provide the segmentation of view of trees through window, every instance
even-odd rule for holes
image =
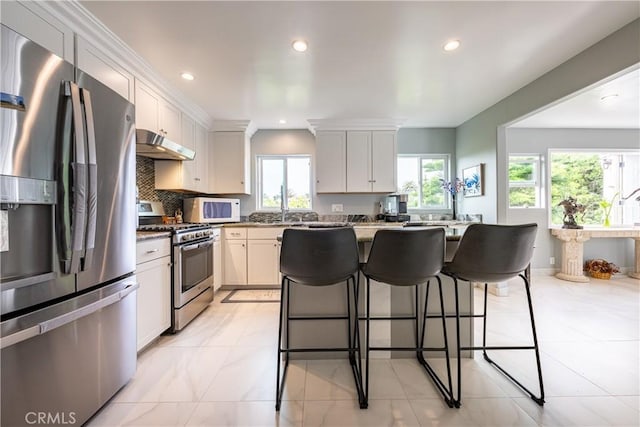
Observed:
[[[282,206],[281,200],[282,189],[286,195],[284,209],[294,209],[307,210],[311,209],[310,162],[310,156],[258,156],[258,179],[260,190],[259,195],[258,208],[265,210],[279,210]]]
[[[636,152],[587,152],[575,151],[569,152],[551,151],[550,156],[551,200],[551,223],[561,225],[564,214],[563,208],[557,204],[570,196],[586,207],[584,215],[577,218],[579,224],[603,224],[607,211],[607,205],[611,205],[609,212],[611,224],[633,223],[632,215],[637,215],[637,202],[630,200],[621,205],[621,199],[639,185],[638,178],[640,174],[640,153]]]
[[[509,158],[509,206],[512,208],[537,208],[541,207],[540,186],[540,155],[511,155]]]
[[[448,180],[448,157],[445,155],[431,155],[415,156],[403,155],[398,157],[397,172],[398,193],[408,193],[408,198],[407,207],[415,209],[440,209],[447,208],[445,194],[441,186],[441,179]]]

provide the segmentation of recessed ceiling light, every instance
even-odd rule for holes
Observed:
[[[295,40],[292,44],[293,49],[299,52],[304,52],[307,50],[308,46],[307,42],[303,40]]]
[[[284,119],[280,119],[279,122],[281,124],[285,124],[288,122]]]
[[[457,49],[460,45],[460,41],[458,40],[449,40],[443,47],[443,49],[446,51],[452,51]]]
[[[183,72],[181,75],[182,78],[189,81],[193,81],[195,79],[194,75],[188,72]]]
[[[618,97],[618,94],[609,94],[607,95],[603,96],[599,99],[603,102],[606,103],[614,102]]]

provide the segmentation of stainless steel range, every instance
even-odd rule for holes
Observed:
[[[179,331],[204,310],[213,299],[213,245],[215,238],[219,238],[219,231],[205,224],[183,223],[185,224],[151,224],[139,226],[138,231],[170,231],[172,235],[172,295],[173,311],[171,332]]]

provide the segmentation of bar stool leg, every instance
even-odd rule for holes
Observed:
[[[454,406],[457,408],[461,408],[461,342],[460,323],[459,300],[458,282],[456,278],[452,277],[454,281],[455,307],[456,331],[456,341],[457,373],[457,396],[454,402]]]
[[[288,286],[284,286],[286,281],[288,285],[288,280],[284,276],[281,283],[281,295],[279,315],[278,349],[277,354],[277,366],[276,389],[276,411],[280,410],[282,396],[288,363],[288,353],[286,353],[287,361],[283,374],[282,379],[280,377],[281,360],[283,351],[282,347],[283,319],[285,300],[288,300],[288,294],[287,290]]]
[[[442,292],[442,283],[439,277],[435,276],[439,286],[440,298],[440,305],[444,345],[443,349],[445,353],[446,366],[447,370],[447,386],[443,382],[426,360],[423,355],[426,332],[426,326],[428,302],[430,286],[430,281],[426,283],[425,300],[423,318],[422,335],[419,348],[418,359],[423,366],[427,373],[431,378],[444,399],[448,407],[454,407],[453,389],[452,385],[451,368],[449,356],[447,331],[446,322],[446,314],[444,310],[444,302]]]
[[[366,281],[366,300],[365,317],[366,321],[365,326],[366,341],[365,356],[365,375],[363,391],[363,400],[360,404],[361,409],[364,409],[368,407],[369,383],[369,376],[370,354],[370,280],[367,276]]]

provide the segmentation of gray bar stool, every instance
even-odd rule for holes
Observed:
[[[367,262],[360,267],[366,279],[366,346],[365,357],[366,365],[364,385],[365,407],[368,400],[369,390],[369,351],[414,351],[419,362],[429,376],[449,407],[454,405],[450,362],[446,326],[446,320],[441,281],[438,275],[444,263],[445,245],[445,232],[443,228],[433,228],[431,229],[380,230],[375,233]],[[370,313],[371,298],[370,287],[370,279],[390,286],[415,287],[415,303],[413,316],[372,317]],[[370,347],[370,320],[413,320],[415,331],[415,345],[411,347]],[[441,318],[444,345],[440,347],[424,348],[427,318]],[[423,351],[443,351],[446,359],[447,373],[447,384],[441,379],[424,357]],[[427,308],[430,285],[430,279],[434,279],[438,282],[440,301],[440,315],[427,315]],[[419,286],[426,283],[424,311],[420,314]]]
[[[442,273],[454,279],[455,297],[455,310],[457,341],[457,389],[456,408],[461,406],[461,350],[482,350],[484,359],[496,368],[522,389],[541,407],[544,403],[544,392],[542,374],[528,275],[528,267],[533,254],[537,223],[518,225],[502,225],[472,224],[465,231],[452,261],[444,266]],[[486,339],[487,300],[487,283],[506,281],[516,277],[522,278],[526,291],[533,341],[533,345],[525,346],[487,346]],[[487,354],[487,350],[534,350],[536,359],[540,396],[537,396],[490,358]],[[484,283],[484,309],[482,314],[461,315],[459,311],[458,280]],[[460,346],[460,318],[483,318],[483,340],[481,346]]]
[[[276,402],[276,410],[280,409],[281,401],[285,383],[290,354],[306,352],[348,352],[359,400],[363,401],[359,331],[357,306],[359,286],[358,274],[359,264],[359,254],[356,236],[352,227],[340,228],[294,229],[285,229],[283,234],[280,261],[280,270],[283,276],[280,309],[278,344]],[[346,285],[346,299],[347,311],[346,315],[319,316],[290,316],[290,285],[319,286],[329,286],[343,283]],[[347,346],[336,348],[291,348],[290,343],[290,322],[310,320],[345,320],[347,324]],[[283,354],[285,360],[284,371],[280,379],[281,359]],[[350,297],[353,290],[353,301]]]

